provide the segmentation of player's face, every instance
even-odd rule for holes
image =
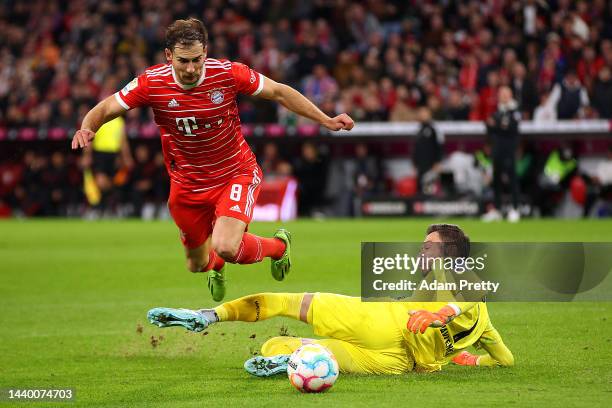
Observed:
[[[179,82],[184,85],[190,85],[196,83],[199,79],[202,73],[206,56],[206,48],[199,42],[189,45],[185,45],[177,44],[171,52],[168,48],[165,50],[166,56],[168,60],[172,65]]]
[[[430,258],[437,258],[442,257],[442,240],[438,232],[432,232],[426,236],[422,247],[421,254],[425,259]],[[431,271],[425,268],[421,271],[424,277]],[[425,265],[429,265],[426,262]]]
[[[429,234],[426,237],[423,244],[422,249],[423,254],[427,257],[438,257],[442,255],[441,247],[442,240],[439,233],[437,231]]]

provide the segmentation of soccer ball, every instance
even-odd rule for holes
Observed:
[[[318,344],[309,344],[299,347],[290,357],[287,370],[288,377],[292,385],[301,392],[308,393],[316,393],[323,392],[330,388],[336,382],[339,372],[339,367],[335,357],[328,349]]]

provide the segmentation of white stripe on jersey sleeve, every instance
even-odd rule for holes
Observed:
[[[264,85],[264,79],[265,77],[260,73],[258,73],[260,81],[258,87],[252,94],[254,96],[258,95],[262,90]]]
[[[131,109],[122,99],[119,94],[119,92],[116,92],[114,95],[117,101],[124,109],[129,110]]]

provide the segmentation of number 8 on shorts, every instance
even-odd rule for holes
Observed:
[[[230,195],[230,199],[233,201],[239,202],[241,197],[242,189],[242,185],[240,184],[233,184],[231,187]]]

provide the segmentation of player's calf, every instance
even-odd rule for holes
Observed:
[[[206,267],[209,263],[210,259],[210,246],[207,242],[195,248],[185,248],[186,261],[186,265],[188,270],[193,273],[204,272],[207,270]]]
[[[195,273],[204,272],[205,267],[208,263],[208,257],[207,255],[205,259],[199,259],[187,258],[186,262],[187,266],[187,268],[190,272]]]

